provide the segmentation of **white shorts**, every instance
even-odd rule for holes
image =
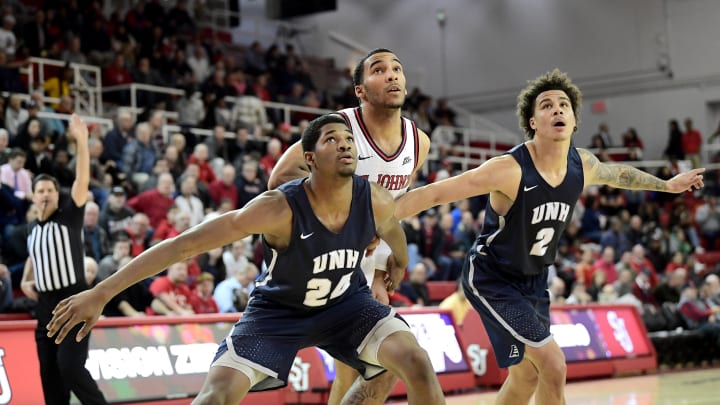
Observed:
[[[387,261],[392,252],[388,244],[381,239],[379,244],[373,253],[373,255],[369,257],[363,257],[361,263],[361,267],[369,285],[371,285],[374,278],[375,270],[387,271]]]

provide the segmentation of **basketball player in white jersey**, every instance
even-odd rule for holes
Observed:
[[[360,102],[360,107],[344,109],[339,112],[345,119],[354,134],[358,155],[356,174],[362,176],[387,188],[396,199],[406,192],[415,171],[422,167],[429,151],[430,143],[429,137],[410,120],[401,116],[401,111],[406,95],[406,80],[400,60],[391,50],[381,48],[372,51],[358,62],[353,73],[355,93]],[[367,382],[351,367],[336,361],[336,375],[327,404],[382,404],[396,383],[397,377],[388,372]],[[403,278],[404,273],[386,274],[387,263],[391,251],[382,240],[372,255],[363,260],[362,267],[375,298],[384,303],[389,303],[388,290],[393,290]],[[308,176],[309,172],[303,157],[301,145],[297,142],[283,154],[271,173],[268,186],[271,190],[290,180]]]

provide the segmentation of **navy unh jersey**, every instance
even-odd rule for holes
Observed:
[[[330,232],[317,218],[310,205],[303,183],[307,179],[297,179],[277,188],[284,193],[293,213],[292,234],[289,246],[280,252],[269,245],[263,237],[264,259],[268,269],[261,275],[252,296],[287,306],[306,310],[318,309],[332,305],[363,288],[368,289],[367,284],[360,268],[361,259],[367,246],[374,236],[376,231],[371,201],[371,189],[368,181],[353,174],[353,195],[351,209],[346,222],[339,233]]]
[[[546,266],[554,262],[558,241],[572,216],[574,207],[584,187],[584,178],[581,157],[574,147],[569,148],[567,173],[562,183],[556,187],[550,186],[537,171],[525,144],[520,144],[507,152],[519,163],[522,173],[516,199],[506,215],[501,216],[496,213],[488,202],[481,234],[476,241],[476,259],[487,263],[507,273],[519,275],[534,275],[541,274]]]

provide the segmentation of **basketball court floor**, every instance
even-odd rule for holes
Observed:
[[[720,404],[720,368],[686,371],[666,371],[651,375],[622,377],[574,382],[568,383],[566,391],[567,405],[701,405]],[[493,405],[496,397],[496,390],[489,390],[475,393],[458,395],[451,395],[446,397],[447,405]],[[389,402],[398,405],[404,405],[408,402]]]

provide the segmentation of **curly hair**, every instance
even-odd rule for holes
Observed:
[[[566,73],[562,72],[556,68],[552,72],[548,72],[540,76],[533,80],[528,81],[528,85],[520,92],[517,98],[517,103],[516,114],[518,117],[520,127],[523,131],[527,139],[533,139],[536,131],[530,127],[529,119],[532,118],[534,111],[536,98],[543,92],[551,90],[559,90],[564,91],[570,100],[577,123],[579,124],[579,115],[582,104],[582,95],[578,87],[573,83]]]

